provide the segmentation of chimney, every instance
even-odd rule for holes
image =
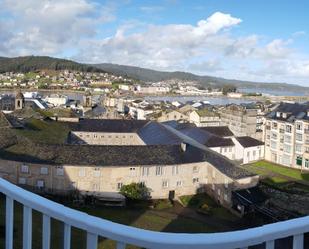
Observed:
[[[181,149],[184,153],[185,152],[187,148],[187,144],[184,142],[182,142],[181,145]]]

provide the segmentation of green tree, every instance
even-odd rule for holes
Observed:
[[[237,88],[233,85],[224,85],[222,89],[222,93],[225,95],[227,95],[227,93],[234,92],[236,92]]]
[[[140,183],[132,183],[130,184],[121,186],[120,193],[127,197],[127,198],[137,200],[145,200],[150,198],[150,189],[145,186],[144,184]]]

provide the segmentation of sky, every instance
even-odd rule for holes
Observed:
[[[0,56],[14,57],[28,55],[45,55],[65,58],[87,63],[101,63],[105,62],[137,66],[166,71],[185,71],[198,74],[253,81],[294,83],[309,86],[309,0],[158,0],[154,1],[146,0],[95,0],[0,0]]]

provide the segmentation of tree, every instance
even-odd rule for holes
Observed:
[[[236,92],[237,88],[233,85],[224,85],[222,89],[222,91],[223,95],[227,95],[227,93],[234,92]]]
[[[145,186],[144,184],[140,183],[132,183],[130,184],[121,186],[120,193],[127,197],[127,198],[137,200],[145,200],[150,198],[150,189]]]

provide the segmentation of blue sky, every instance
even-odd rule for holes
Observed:
[[[107,62],[139,66],[168,71],[177,70],[187,71],[203,75],[210,75],[236,79],[272,82],[284,82],[309,85],[309,19],[308,15],[309,1],[267,0],[190,0],[135,1],[131,0],[106,1],[78,0],[0,0],[0,56],[46,55],[69,58],[82,62],[94,63]]]

